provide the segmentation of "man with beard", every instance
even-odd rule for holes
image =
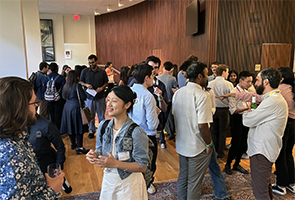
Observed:
[[[253,193],[256,199],[267,200],[272,199],[272,189],[270,181],[270,178],[272,170],[272,166],[278,157],[282,146],[282,140],[288,116],[288,109],[286,101],[280,93],[281,92],[278,88],[281,79],[281,75],[279,71],[273,68],[268,68],[261,71],[256,78],[256,83],[255,83],[257,94],[262,94],[262,101],[256,110],[243,114],[243,124],[250,128],[248,140],[248,154],[250,157],[250,163]]]
[[[176,129],[176,150],[179,155],[179,163],[180,167],[179,171],[179,175],[177,183],[177,195],[179,200],[192,199],[200,199],[202,180],[209,165],[213,143],[211,139],[208,123],[212,122],[212,107],[209,94],[202,88],[206,87],[206,83],[208,78],[208,70],[205,64],[197,62],[193,62],[187,69],[186,73],[189,80],[188,84],[180,89],[174,94],[172,102],[172,113],[174,117]]]
[[[93,117],[97,113],[98,118],[99,122],[100,122],[105,119],[105,115],[104,117],[106,105],[105,104],[105,94],[104,90],[108,85],[108,78],[106,72],[98,67],[97,65],[98,60],[96,56],[92,54],[88,58],[89,66],[91,67],[84,69],[81,73],[80,80],[80,84],[86,88],[95,90],[95,92],[97,92],[95,96],[93,96],[87,92],[86,93],[87,95],[86,104],[89,108]],[[96,131],[95,124],[95,120],[94,120],[88,125],[89,127],[89,134],[88,136],[90,139],[93,138]]]
[[[6,199],[56,199],[57,195],[56,194],[61,190],[64,178],[64,174],[63,172],[55,178],[50,178],[47,174],[43,175],[35,159],[35,155],[31,146],[28,140],[29,136],[26,130],[26,127],[35,124],[37,120],[35,116],[37,103],[36,102],[36,96],[33,89],[33,85],[29,82],[23,79],[16,77],[6,77],[0,79],[0,108],[1,112],[0,119],[0,163],[1,167],[0,172],[0,179],[1,185],[0,190],[1,198]]]

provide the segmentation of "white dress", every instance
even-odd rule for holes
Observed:
[[[148,197],[146,188],[146,184],[144,179],[142,173],[138,172],[134,172],[129,176],[126,178],[122,180],[121,179],[118,173],[117,168],[107,168],[104,170],[104,174],[102,183],[102,187],[100,197],[101,200],[148,200]],[[112,153],[114,157],[114,155],[116,151],[115,148],[115,139],[118,134],[120,130],[117,131],[113,129],[113,138]]]

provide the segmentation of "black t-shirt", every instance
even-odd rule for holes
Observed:
[[[108,83],[108,78],[106,72],[98,67],[97,68],[94,72],[90,67],[88,68],[86,68],[81,72],[80,81],[85,83],[88,84],[92,85],[92,86],[95,91],[98,87],[102,87],[105,83]],[[87,96],[88,99],[93,100],[97,100],[105,97],[104,90],[99,93],[97,93],[95,97],[92,96],[86,92]],[[87,89],[86,87],[85,89]]]

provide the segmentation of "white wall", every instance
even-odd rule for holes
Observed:
[[[38,70],[38,66],[42,58],[41,49],[40,26],[39,19],[38,0],[0,0],[0,64],[0,77],[11,76],[18,76],[26,79],[30,75],[32,71]]]
[[[22,11],[21,4],[20,0],[12,0],[14,1],[6,0],[0,0],[0,64],[0,77],[11,76],[17,76],[27,78],[26,65],[26,57],[25,46],[23,25],[22,16]]]
[[[30,76],[30,74],[34,71],[40,70],[39,69],[39,64],[42,60],[41,36],[40,29],[39,13],[38,8],[38,1],[36,0],[31,0],[27,1],[22,1],[23,13],[25,36],[25,40],[26,50],[28,75]]]
[[[80,21],[75,21],[72,19],[72,15],[60,14],[40,14],[40,19],[52,19],[53,23],[54,42],[55,50],[55,55],[56,61],[59,65],[61,70],[62,66],[65,64],[69,65],[73,70],[76,64],[82,65],[88,65],[87,57],[91,54],[96,54],[95,41],[95,31],[94,16],[90,15],[81,15]],[[65,59],[65,51],[69,49],[72,53],[72,59],[68,60]]]

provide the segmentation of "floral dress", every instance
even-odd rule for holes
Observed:
[[[8,138],[4,139],[0,139],[0,199],[30,199],[35,200],[42,199],[46,199],[48,200],[56,198],[56,194],[54,190],[50,187],[46,186],[46,180],[37,163],[36,158],[31,145],[28,141],[29,135],[25,132],[23,132],[17,141]]]

